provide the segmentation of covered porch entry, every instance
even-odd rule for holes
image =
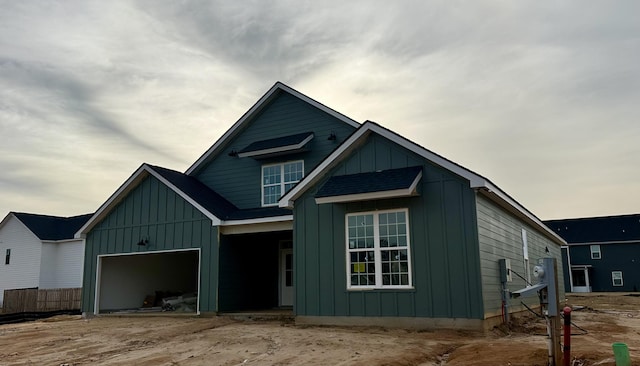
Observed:
[[[590,279],[591,265],[571,265],[571,277],[572,281],[571,288],[571,292],[578,292],[582,293],[587,292],[592,292],[591,280]]]
[[[260,311],[282,309],[292,309],[294,296],[293,283],[293,255],[292,230],[252,233],[222,234],[220,238],[218,306],[219,312],[223,313],[249,311]]]

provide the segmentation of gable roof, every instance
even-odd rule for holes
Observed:
[[[188,175],[196,174],[200,168],[204,166],[223,150],[227,141],[229,141],[241,132],[245,126],[277,97],[282,93],[287,93],[303,101],[348,124],[353,127],[358,128],[360,124],[344,115],[307,96],[288,86],[280,82],[276,82],[233,126],[228,130],[185,172]]]
[[[296,199],[301,196],[304,192],[322,179],[325,173],[337,165],[355,149],[365,143],[368,136],[373,133],[380,135],[435,164],[442,167],[459,176],[466,179],[470,182],[470,188],[476,189],[482,194],[508,211],[524,220],[524,221],[537,228],[550,239],[560,245],[566,244],[562,238],[546,226],[536,216],[490,181],[482,176],[427,149],[371,121],[367,121],[348,138],[284,196],[279,201],[279,207],[292,208]]]
[[[555,232],[566,240],[570,244],[621,242],[636,241],[640,241],[640,214],[598,217],[551,220],[543,222]]]
[[[213,225],[233,225],[244,224],[243,220],[274,221],[293,220],[289,210],[276,207],[269,207],[253,209],[239,209],[219,194],[192,176],[162,167],[145,164],[141,165],[97,211],[75,232],[75,237],[83,237],[96,225],[109,214],[111,210],[148,176],[153,176],[211,220]]]
[[[230,212],[237,210],[234,205],[196,179],[179,172],[164,168],[150,165],[145,163],[140,166],[96,212],[75,234],[76,237],[82,237],[88,232],[98,223],[109,214],[111,210],[119,203],[144,179],[149,176],[153,176],[192,205],[198,210],[212,221],[214,225],[219,225],[224,217]]]
[[[76,231],[89,220],[92,214],[87,214],[70,217],[63,217],[17,212],[11,212],[8,216],[12,215],[25,225],[36,237],[43,241],[57,241],[73,239]]]

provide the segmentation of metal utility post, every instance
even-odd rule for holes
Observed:
[[[534,285],[511,293],[511,297],[516,298],[520,296],[525,297],[532,296],[536,294],[540,295],[540,305],[547,321],[547,326],[549,341],[549,365],[554,366],[560,366],[563,360],[560,345],[560,333],[559,300],[556,258],[543,258],[541,264],[534,267],[534,276],[538,279],[538,283]]]

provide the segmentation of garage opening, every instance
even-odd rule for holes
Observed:
[[[104,255],[98,257],[98,288],[96,294],[96,314],[120,312],[157,312],[164,311],[194,313],[199,313],[199,304],[198,300],[200,249],[186,250],[138,253],[127,255]]]

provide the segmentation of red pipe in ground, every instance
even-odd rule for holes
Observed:
[[[563,366],[571,366],[570,346],[571,334],[571,313],[572,309],[568,306],[563,309],[564,321],[563,331],[564,335],[563,350]]]

